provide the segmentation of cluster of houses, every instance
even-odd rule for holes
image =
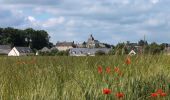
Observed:
[[[56,47],[54,47],[50,49],[49,49],[46,47],[43,48],[39,51],[44,52],[49,52],[55,49],[59,50],[60,51],[65,51],[69,50],[69,55],[72,56],[95,56],[95,53],[99,51],[104,53],[106,54],[112,49],[107,47],[109,46],[105,46],[108,44],[100,43],[97,39],[96,41],[92,35],[90,35],[90,36],[87,41],[88,42],[84,42],[81,44],[75,44],[73,40],[73,42],[69,42],[63,41],[65,42],[57,42],[55,46]]]
[[[65,42],[67,41],[61,42],[57,42],[55,46],[51,48],[49,48],[45,47],[40,50],[39,50],[34,54],[34,53],[32,49],[28,47],[13,47],[12,49],[10,45],[0,45],[0,55],[17,56],[21,56],[34,55],[38,55],[39,53],[37,52],[51,52],[52,50],[65,51],[69,50],[69,55],[72,56],[95,56],[96,52],[100,51],[106,54],[108,54],[111,49],[111,45],[110,45],[103,43],[102,43],[97,40],[96,41],[92,35],[91,34],[87,40],[87,42],[83,42],[82,44],[75,44],[73,40],[73,42]],[[127,43],[126,46],[126,48],[128,48],[130,52],[129,51],[129,55],[136,55],[138,52],[139,54],[143,52],[143,47],[138,45],[138,43]],[[168,45],[165,50],[166,51],[170,51],[170,45]]]
[[[96,41],[92,35],[90,35],[90,36],[87,41],[88,42],[84,42],[81,44],[75,44],[73,40],[73,42],[65,42],[67,41],[61,42],[57,42],[55,46],[49,49],[50,48],[45,47],[40,50],[35,53],[37,54],[34,54],[32,49],[28,47],[13,47],[12,49],[10,45],[0,45],[0,55],[17,56],[23,56],[32,55],[36,55],[40,54],[37,52],[51,52],[53,50],[63,51],[67,51],[68,49],[70,56],[94,56],[96,52],[100,51],[106,54],[112,49],[110,48],[109,48],[105,45],[107,44],[101,43],[97,40]]]

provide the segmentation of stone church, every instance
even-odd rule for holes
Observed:
[[[98,48],[99,46],[99,41],[94,39],[94,38],[91,33],[90,37],[89,37],[87,42],[86,45],[87,48]]]

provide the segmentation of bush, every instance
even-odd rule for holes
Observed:
[[[95,55],[105,55],[107,54],[103,51],[99,50],[100,51],[96,51]]]

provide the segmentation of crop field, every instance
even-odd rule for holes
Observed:
[[[16,57],[0,57],[0,100],[170,100],[170,56],[160,55],[154,55],[156,56],[148,55],[138,56],[129,57],[125,56],[106,56],[84,57],[64,57],[60,56],[54,57]]]

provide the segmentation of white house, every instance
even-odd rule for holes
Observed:
[[[8,56],[24,56],[33,55],[33,51],[28,47],[13,47],[13,48],[8,54]]]
[[[136,52],[133,50],[132,49],[129,53],[129,55],[136,55]]]

